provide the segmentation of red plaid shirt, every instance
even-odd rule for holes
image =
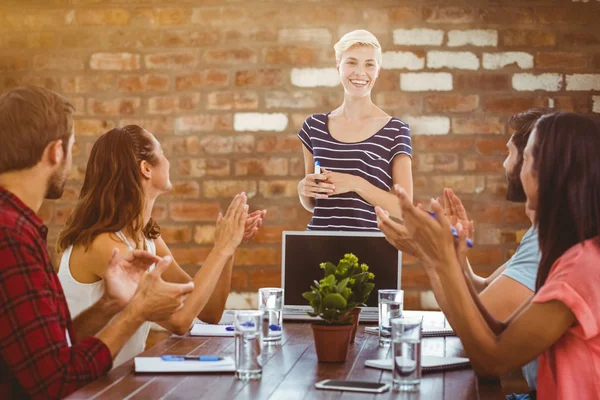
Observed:
[[[43,398],[62,398],[107,373],[112,365],[112,358],[106,345],[94,336],[80,341],[76,340],[70,315],[63,291],[48,254],[46,241],[47,229],[36,215],[14,195],[0,187],[0,399]],[[72,345],[68,342],[67,331]]]

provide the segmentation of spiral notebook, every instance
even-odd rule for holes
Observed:
[[[424,373],[432,372],[441,372],[460,369],[470,368],[470,363],[469,358],[457,357],[421,356],[421,368]],[[365,366],[380,369],[392,371],[393,369],[393,363],[392,359],[374,359],[374,360],[365,360]],[[401,362],[405,361],[404,364],[410,361],[406,360],[398,360]]]

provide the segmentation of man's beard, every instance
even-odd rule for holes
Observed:
[[[509,202],[521,203],[525,202],[527,198],[520,178],[520,172],[521,166],[516,167],[507,175],[508,183],[506,198]]]
[[[46,199],[59,199],[63,194],[67,179],[69,174],[69,170],[66,166],[66,159],[61,166],[50,178],[48,182],[48,186],[46,195]]]

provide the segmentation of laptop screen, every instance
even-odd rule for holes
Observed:
[[[330,232],[324,233],[304,231],[300,232],[283,232],[283,266],[282,273],[284,292],[284,304],[291,306],[308,306],[308,301],[302,297],[302,293],[308,290],[313,281],[322,279],[324,271],[319,267],[320,263],[329,261],[337,265],[346,253],[354,253],[358,258],[360,263],[366,263],[369,267],[369,271],[375,273],[375,286],[367,301],[367,307],[378,307],[378,289],[399,289],[399,280],[401,261],[401,253],[386,241],[384,235],[378,233]]]

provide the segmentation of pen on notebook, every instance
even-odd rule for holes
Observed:
[[[197,356],[183,355],[185,356],[177,355],[164,355],[160,357],[164,361],[204,361],[208,362],[217,361],[223,360],[223,358],[218,356],[203,355]]]
[[[455,238],[458,238],[459,236],[457,231],[455,227],[451,226],[452,233]],[[473,243],[471,239],[467,238],[466,237],[466,242],[468,247],[471,248],[473,247]],[[437,220],[437,216],[433,212],[427,211],[433,218]]]

